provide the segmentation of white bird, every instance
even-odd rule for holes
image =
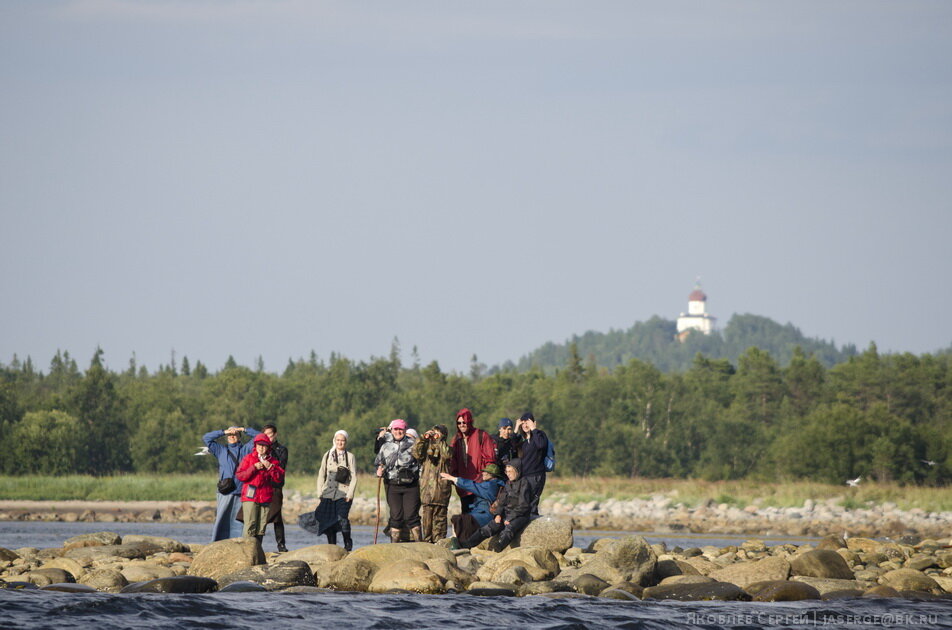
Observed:
[[[204,456],[210,454],[208,447],[203,447],[197,452],[193,454],[196,456]]]
[[[931,467],[931,466],[935,466],[937,463],[936,461],[928,460],[921,460],[922,462]]]
[[[847,480],[846,483],[849,487],[857,487],[860,483],[862,479],[862,477],[860,476],[852,480]]]

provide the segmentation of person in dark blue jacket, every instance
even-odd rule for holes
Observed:
[[[241,507],[241,492],[242,482],[236,478],[237,469],[242,459],[253,450],[253,443],[249,440],[243,444],[240,437],[243,432],[252,438],[261,433],[254,428],[230,427],[224,430],[211,431],[203,436],[203,440],[211,454],[218,458],[219,482],[230,479],[235,483],[232,490],[224,494],[219,490],[217,494],[217,504],[216,517],[213,530],[213,541],[242,537],[242,524],[235,519]],[[226,445],[222,445],[217,439],[226,437]]]
[[[522,466],[521,475],[531,487],[533,499],[532,498],[531,514],[533,518],[539,516],[539,503],[546,481],[545,457],[548,449],[549,441],[545,433],[538,429],[536,421],[532,413],[527,411],[516,423],[515,432],[522,440],[520,445]]]
[[[482,480],[478,482],[444,473],[440,475],[442,479],[452,482],[461,490],[472,493],[475,498],[470,513],[453,516],[454,528],[458,541],[464,541],[481,527],[489,523],[492,518],[491,507],[504,483],[501,479],[502,473],[498,465],[494,464],[488,464],[481,470]]]

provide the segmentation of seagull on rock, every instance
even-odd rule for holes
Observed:
[[[862,477],[860,476],[856,478],[851,480],[847,480],[846,483],[849,487],[858,487],[862,479]]]

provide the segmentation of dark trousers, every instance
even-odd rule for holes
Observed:
[[[514,537],[524,529],[530,521],[529,516],[511,518],[508,526],[503,523],[496,523],[495,518],[478,530],[464,542],[461,542],[461,546],[467,548],[472,548],[477,546],[485,539],[498,534],[494,551],[498,551],[509,545]]]
[[[388,525],[391,530],[399,530],[404,527],[412,529],[421,525],[420,512],[421,505],[418,481],[412,485],[406,486],[393,483],[387,483],[387,501],[389,509],[389,518]]]
[[[543,492],[546,481],[546,473],[541,473],[530,475],[526,475],[525,478],[532,491],[533,499],[532,501],[530,515],[534,517],[540,515],[538,510],[542,492]]]

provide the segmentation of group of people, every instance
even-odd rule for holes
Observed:
[[[517,421],[501,418],[496,436],[474,426],[473,412],[465,408],[456,413],[456,433],[450,441],[447,426],[438,423],[420,435],[402,419],[396,419],[378,431],[374,449],[376,474],[385,488],[390,517],[384,532],[393,543],[408,540],[434,543],[446,536],[448,524],[448,506],[454,485],[463,510],[451,520],[461,547],[472,547],[495,535],[497,550],[506,546],[538,514],[539,502],[552,461],[548,436],[539,429],[532,413],[524,413]],[[208,433],[203,438],[208,449],[219,461],[219,491],[213,540],[243,536],[263,537],[268,522],[273,524],[278,551],[287,551],[280,505],[289,450],[277,441],[275,425],[266,425],[261,433],[252,428],[234,427]],[[316,531],[326,536],[328,543],[336,544],[340,532],[346,551],[353,549],[349,513],[356,488],[356,458],[347,448],[349,434],[341,429],[334,434],[332,447],[323,455],[317,479],[318,506],[315,511]],[[243,445],[241,433],[253,438]],[[225,436],[225,446],[217,441]]]

